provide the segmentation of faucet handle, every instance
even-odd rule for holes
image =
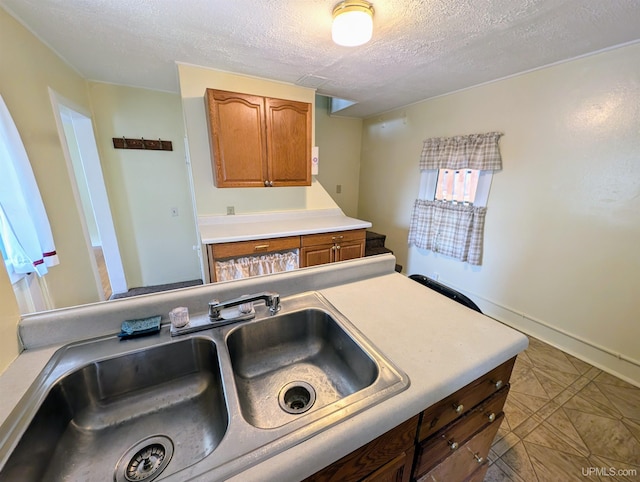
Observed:
[[[281,309],[280,300],[280,296],[279,294],[274,292],[270,292],[268,295],[268,300],[265,302],[268,304],[271,315],[273,315],[277,313]]]
[[[218,318],[220,315],[220,301],[217,299],[213,299],[208,303],[209,309],[209,317],[212,318]]]

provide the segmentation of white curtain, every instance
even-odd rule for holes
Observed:
[[[49,223],[28,157],[17,129],[3,100],[0,95],[0,245],[7,268],[13,279],[35,271],[40,277],[48,272],[48,268],[59,263]]]
[[[224,261],[215,261],[216,281],[223,281],[246,278],[252,276],[295,270],[299,266],[298,251],[294,251],[279,253],[272,253],[259,256],[253,256],[237,258]]]

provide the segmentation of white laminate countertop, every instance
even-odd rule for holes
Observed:
[[[233,481],[297,481],[309,476],[379,436],[464,386],[525,349],[529,343],[526,336],[492,319],[450,300],[394,271],[395,258],[389,254],[331,265],[301,269],[291,272],[186,289],[166,295],[158,294],[128,300],[128,304],[117,302],[86,309],[82,317],[96,316],[95,309],[124,310],[139,316],[145,315],[145,306],[166,308],[181,303],[187,305],[214,293],[223,300],[244,292],[256,292],[266,288],[285,295],[316,289],[358,328],[363,335],[410,378],[410,386],[404,391],[330,427],[299,444],[259,462],[233,477]],[[0,378],[0,425],[4,421],[29,385],[50,358],[56,346],[45,346],[25,351]],[[48,337],[71,328],[78,318],[77,312],[64,313],[58,327],[46,327],[46,319],[34,318],[21,332],[36,347],[39,338],[32,331],[39,331]],[[211,477],[199,470],[197,464],[176,474],[168,479],[211,481]],[[123,311],[116,316],[103,312],[101,327],[117,325]]]
[[[202,244],[213,244],[271,238],[349,230],[370,228],[372,223],[346,216],[340,209],[324,209],[320,210],[304,210],[268,213],[231,215],[225,216],[202,216],[198,218],[198,225]]]

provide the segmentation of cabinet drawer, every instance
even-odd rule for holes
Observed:
[[[296,249],[300,247],[300,236],[292,236],[290,237],[276,238],[215,244],[210,246],[214,258],[219,259],[242,256],[254,255],[258,255],[262,253],[273,252],[292,249]]]
[[[508,383],[515,360],[514,357],[466,386],[427,409],[423,414],[418,440],[422,441],[471,409],[493,394]]]
[[[302,247],[326,244],[339,244],[345,242],[364,240],[366,235],[365,233],[366,229],[361,229],[357,230],[353,230],[336,232],[305,235],[301,236],[301,245]]]
[[[495,422],[488,425],[474,436],[451,455],[422,477],[418,479],[418,482],[461,482],[470,478],[473,480],[479,467],[486,463],[487,457],[493,440],[504,417],[503,413],[496,418]]]
[[[420,444],[417,455],[415,472],[418,476],[432,469],[437,463],[457,450],[474,434],[487,425],[493,423],[498,423],[497,418],[501,414],[510,387],[505,386],[486,401],[453,423]]]

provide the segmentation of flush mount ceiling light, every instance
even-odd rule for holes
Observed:
[[[352,0],[345,0],[334,7],[333,14],[332,37],[336,44],[344,46],[358,46],[366,43],[371,39],[373,27],[373,5],[366,1]]]

